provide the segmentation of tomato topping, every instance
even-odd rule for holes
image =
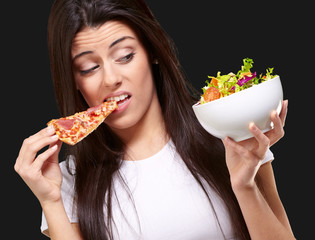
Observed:
[[[203,97],[205,101],[205,102],[209,102],[220,98],[221,96],[221,95],[218,89],[214,87],[209,87],[205,92]]]

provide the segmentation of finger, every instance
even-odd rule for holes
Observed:
[[[62,143],[60,140],[58,141],[57,142],[57,143],[53,145],[50,145],[49,148],[54,147],[52,146],[57,145],[57,149],[55,153],[50,157],[50,161],[53,162],[60,164],[59,163],[59,156],[58,158],[61,149]]]
[[[32,145],[32,144],[45,136],[51,136],[55,134],[55,131],[53,127],[51,126],[45,128],[33,135],[29,137],[24,140],[22,146],[20,150],[19,155],[24,155],[28,150],[28,146]]]
[[[254,123],[250,123],[249,125],[249,129],[258,143],[258,148],[254,150],[254,154],[260,159],[263,159],[269,147],[270,143],[270,141],[268,137],[264,134],[262,132]]]
[[[30,163],[32,163],[34,160],[38,152],[46,146],[50,145],[58,141],[58,136],[56,135],[52,135],[54,136],[48,136],[38,140],[38,141],[29,146],[29,151],[25,154],[24,161]]]
[[[35,171],[39,171],[41,170],[44,163],[53,156],[57,153],[58,153],[58,144],[55,144],[42,153],[38,155],[34,162],[32,166],[33,166]]]
[[[46,134],[48,135],[40,138],[37,138],[37,141],[34,141],[34,139],[32,139],[29,141],[25,141],[23,144],[20,155],[19,156],[21,165],[22,164],[31,164],[34,160],[38,151],[39,151],[46,146],[47,146],[56,142],[57,142],[59,136],[55,135],[50,136],[50,134]]]
[[[283,129],[283,124],[282,120],[279,115],[278,115],[276,111],[273,111],[271,114],[270,118],[273,123],[274,127],[274,131],[278,133],[281,133]]]
[[[274,128],[270,131],[266,133],[266,137],[267,135],[271,141],[271,145],[272,145],[282,138],[284,135],[283,123],[280,117],[275,110],[271,114],[271,121],[273,122],[274,126]]]
[[[282,125],[283,126],[285,125],[286,115],[287,117],[288,105],[288,100],[284,100],[286,101],[283,101],[283,103],[281,111],[279,115],[280,119],[281,119]]]
[[[247,153],[248,152],[246,148],[241,145],[237,143],[232,139],[230,137],[226,137],[223,141],[223,143],[225,147],[226,153],[228,154],[232,151],[238,154],[239,155],[243,155]]]
[[[51,136],[55,134],[55,129],[51,126],[49,126],[45,128],[36,133],[37,134],[32,135],[23,141],[30,145],[44,137],[49,136]]]

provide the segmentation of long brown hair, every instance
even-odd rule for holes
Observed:
[[[57,101],[62,115],[67,115],[84,110],[88,107],[80,92],[76,90],[72,69],[71,54],[71,45],[74,37],[84,26],[97,27],[110,20],[119,20],[129,25],[137,34],[150,56],[158,59],[159,64],[151,66],[167,132],[183,160],[193,176],[206,193],[203,179],[215,190],[224,201],[228,209],[233,227],[240,239],[250,239],[248,231],[238,204],[230,184],[229,174],[226,166],[224,148],[221,141],[207,133],[200,125],[194,115],[191,107],[196,100],[193,96],[194,90],[186,79],[177,58],[174,44],[159,24],[143,0],[56,0],[51,10],[48,26],[48,43],[50,55],[51,69]],[[111,204],[113,177],[118,171],[121,165],[125,147],[123,143],[111,130],[105,123],[83,141],[73,147],[67,149],[67,153],[74,156],[76,165],[75,180],[75,200],[80,228],[85,240],[112,239],[112,208]],[[209,203],[213,207],[209,196]],[[104,214],[104,205],[107,209]]]

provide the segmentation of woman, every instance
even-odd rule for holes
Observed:
[[[191,95],[192,89],[183,75],[171,41],[162,29],[143,0],[56,0],[52,8],[48,26],[48,39],[52,72],[57,100],[62,115],[69,115],[113,98],[118,99],[119,109],[110,115],[102,125],[85,140],[72,147],[67,148],[68,161],[58,164],[58,155],[61,145],[52,128],[45,128],[24,141],[15,165],[15,169],[37,197],[43,209],[42,231],[53,239],[265,239],[294,239],[287,217],[276,190],[271,163],[273,158],[269,148],[282,137],[288,102],[284,101],[283,108],[279,116],[274,112],[270,115],[275,128],[264,135],[253,123],[248,126],[254,137],[239,144],[228,138],[222,141],[210,135],[200,126],[193,113],[191,106],[196,100]],[[48,149],[37,156],[38,151],[48,145]]]

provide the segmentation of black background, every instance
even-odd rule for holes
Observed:
[[[257,72],[264,72],[267,67],[275,67],[275,71],[281,77],[285,98],[289,99],[289,111],[285,128],[286,136],[271,149],[277,158],[273,163],[279,193],[288,214],[294,233],[298,239],[310,239],[313,234],[314,198],[313,188],[314,182],[313,173],[314,159],[314,134],[312,113],[314,101],[313,97],[314,93],[314,23],[310,7],[302,1],[277,2],[259,1],[206,1],[198,0],[192,1],[146,0],[153,12],[164,28],[176,43],[180,59],[187,76],[196,88],[200,89],[209,75],[215,75],[218,70],[224,73],[238,70],[244,57],[254,58],[254,67]],[[2,162],[1,180],[2,190],[1,198],[2,214],[2,235],[10,239],[48,239],[40,233],[41,209],[37,200],[25,184],[14,171],[13,166],[23,139],[43,128],[48,121],[59,116],[54,96],[50,73],[46,39],[46,31],[48,15],[53,1],[34,1],[6,2],[1,5],[2,13],[8,12],[1,16],[1,78],[1,97],[2,109],[1,118],[2,138],[1,142]]]

